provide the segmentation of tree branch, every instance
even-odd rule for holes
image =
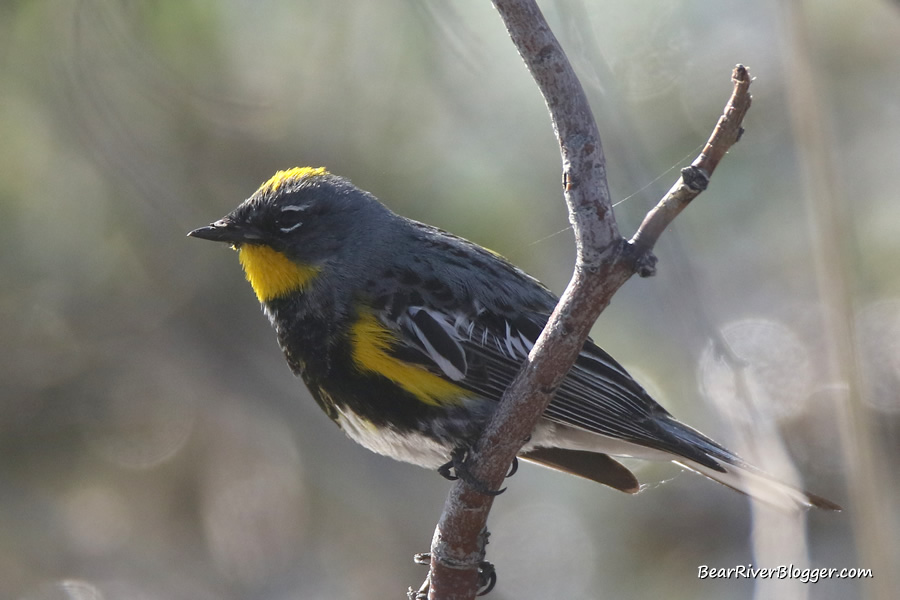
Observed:
[[[702,191],[717,163],[739,136],[741,119],[749,104],[749,77],[743,66],[735,70],[736,88],[738,71],[743,92],[734,96],[702,155],[689,168],[703,173],[701,186],[691,174],[684,176],[649,214],[631,242],[626,242],[620,234],[612,211],[601,141],[587,98],[569,62],[534,0],[492,0],[505,24],[511,38],[543,94],[560,147],[563,170],[564,195],[576,237],[576,262],[573,277],[526,361],[501,400],[499,406],[468,457],[469,474],[492,489],[499,488],[512,461],[530,434],[581,350],[593,323],[618,289],[635,272],[650,276],[655,260],[649,252],[664,229],[687,204]],[[487,517],[494,499],[459,480],[452,488],[432,540],[428,598],[434,600],[473,599],[478,587],[478,568],[485,555]]]

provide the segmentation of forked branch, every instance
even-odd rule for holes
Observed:
[[[619,232],[612,210],[606,175],[606,164],[596,123],[582,87],[569,62],[534,0],[492,0],[519,52],[543,94],[560,147],[563,171],[564,195],[576,237],[577,257],[573,277],[521,370],[504,395],[494,415],[466,460],[470,476],[493,489],[499,489],[509,466],[528,437],[578,355],[593,323],[618,289],[632,274],[653,275],[655,259],[650,252],[663,231],[705,187],[721,158],[740,137],[742,119],[750,105],[750,75],[742,65],[734,68],[734,92],[705,149],[656,207],[649,212],[632,240],[626,242]],[[475,597],[478,586],[478,570],[485,557],[486,522],[494,497],[480,493],[460,480],[451,489],[432,541],[430,572],[421,592],[433,600],[467,600]]]

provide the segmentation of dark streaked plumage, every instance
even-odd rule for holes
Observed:
[[[190,233],[196,237],[231,243],[239,250],[246,274],[272,323],[289,365],[304,381],[321,407],[349,436],[373,451],[433,469],[446,462],[454,449],[472,443],[536,340],[558,299],[547,288],[503,258],[462,238],[394,214],[371,195],[323,169],[303,168],[279,173],[224,219]],[[771,479],[711,439],[674,419],[609,355],[589,340],[520,455],[524,459],[634,493],[639,487],[633,474],[610,456],[670,460],[778,507],[816,506],[835,510],[835,504]]]

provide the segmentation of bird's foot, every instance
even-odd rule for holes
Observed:
[[[482,481],[472,475],[468,467],[469,449],[465,447],[460,447],[451,452],[451,460],[439,467],[437,471],[442,476],[450,481],[461,480],[466,483],[479,493],[490,496],[496,496],[504,492],[507,488],[502,488],[498,490],[492,490]],[[511,476],[517,470],[518,462],[515,458],[507,477]]]

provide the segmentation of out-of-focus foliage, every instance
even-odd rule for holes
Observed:
[[[358,2],[161,0],[151,1],[5,1],[0,11],[0,597],[30,599],[396,598],[425,575],[410,557],[427,548],[448,484],[437,475],[372,455],[351,443],[323,416],[284,364],[233,253],[184,235],[226,213],[278,168],[322,164],[378,195],[394,209],[493,247],[561,292],[570,271],[573,249],[567,224],[560,192],[559,158],[543,102],[487,0]],[[588,89],[605,143],[620,225],[628,233],[704,141],[730,91],[729,70],[740,61],[757,77],[746,134],[717,172],[713,184],[659,245],[660,276],[629,283],[601,318],[594,335],[678,416],[728,443],[731,391],[709,339],[716,329],[753,363],[754,398],[780,434],[810,489],[847,503],[836,425],[843,387],[827,377],[810,239],[787,108],[783,29],[773,2],[542,2],[548,17]],[[635,497],[526,466],[494,507],[490,553],[500,574],[496,598],[750,598],[753,580],[697,580],[698,565],[725,567],[752,562],[747,501],[720,486],[675,468],[648,466],[637,471],[649,487]],[[836,144],[832,151],[856,243],[849,276],[858,313],[859,350],[878,446],[890,463],[897,456],[900,409],[900,215],[896,179],[900,124],[900,14],[895,4],[807,2],[816,74]],[[860,567],[851,542],[851,506],[842,514],[809,514],[809,554],[813,567]],[[860,597],[867,582],[828,580],[803,588],[812,599]],[[898,498],[898,475],[884,472],[884,495]],[[883,527],[898,529],[895,509]]]

